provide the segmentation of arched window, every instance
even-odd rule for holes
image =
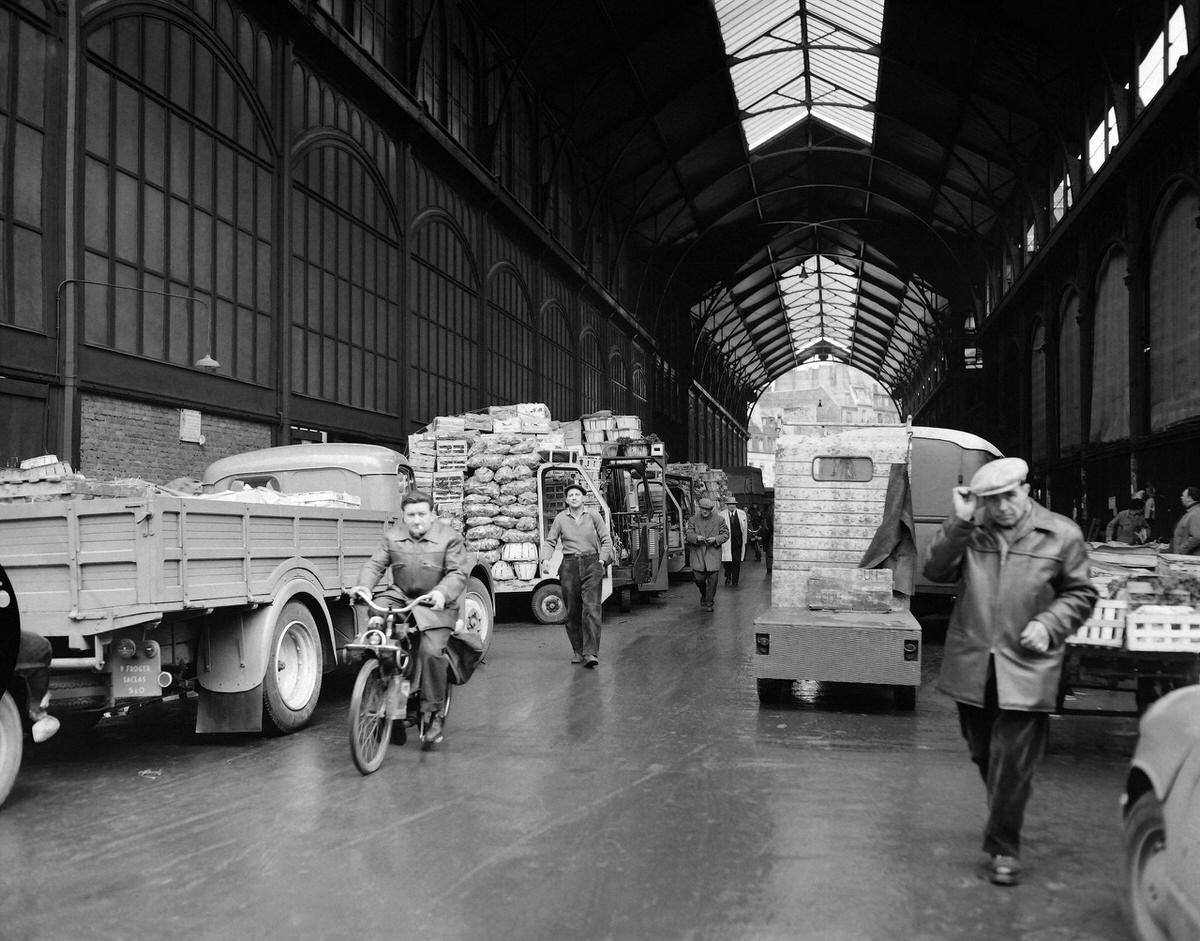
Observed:
[[[11,11],[0,9],[0,44],[6,47],[0,59],[10,81],[0,81],[0,139],[12,147],[7,169],[5,185],[0,185],[0,245],[10,250],[0,250],[0,322],[45,332],[45,305],[43,296],[44,242],[43,189],[48,179],[43,166],[46,127],[45,64],[48,53],[47,35]],[[20,68],[9,68],[7,63],[20,63]]]
[[[411,303],[406,335],[409,349],[407,412],[410,420],[424,424],[437,416],[458,414],[479,407],[481,395],[478,387],[480,336],[478,320],[478,280],[470,255],[457,230],[446,220],[436,218],[422,225],[412,235]]]
[[[1090,430],[1090,442],[1097,443],[1121,440],[1129,436],[1129,322],[1128,287],[1123,283],[1127,262],[1123,251],[1113,251],[1105,258],[1097,284],[1094,329]]]
[[[1195,298],[1200,295],[1200,232],[1193,223],[1200,208],[1200,201],[1193,190],[1178,193],[1162,215],[1151,252],[1149,271],[1150,387],[1151,429],[1157,431],[1200,413],[1200,383],[1196,383],[1196,365],[1200,360],[1200,320],[1195,313]]]
[[[1046,433],[1047,427],[1045,333],[1043,325],[1039,321],[1033,332],[1029,358],[1030,398],[1031,459],[1036,462],[1046,459]]]
[[[575,391],[575,371],[574,332],[563,309],[556,302],[548,305],[543,309],[541,319],[541,394],[553,417],[562,420],[577,418],[578,407]]]
[[[498,160],[501,182],[522,206],[536,213],[534,202],[534,146],[535,136],[533,112],[528,96],[523,89],[515,89],[510,92],[506,109],[502,116]]]
[[[593,330],[587,328],[582,335],[580,345],[580,360],[582,403],[583,413],[588,414],[602,409],[607,398],[601,347]]]
[[[1059,418],[1058,427],[1060,451],[1077,449],[1081,442],[1080,367],[1080,333],[1078,320],[1080,308],[1078,295],[1072,294],[1062,308],[1058,352],[1058,412]]]
[[[353,150],[330,144],[307,151],[295,168],[291,231],[292,389],[298,393],[393,415],[400,411],[400,307],[398,298],[399,236],[395,219],[388,210],[389,200]]]
[[[489,355],[487,366],[489,403],[502,404],[532,401],[535,397],[534,334],[529,300],[525,286],[512,269],[502,268],[494,274],[489,285],[488,298]]]
[[[83,224],[84,278],[120,287],[86,287],[85,342],[184,366],[211,351],[220,362],[222,374],[265,385],[273,382],[271,287],[273,266],[274,156],[263,117],[268,109],[248,93],[236,66],[189,28],[154,15],[131,14],[101,21],[87,35]],[[246,80],[272,71],[270,44],[250,42],[245,50]],[[199,303],[121,288],[187,295]],[[234,23],[227,4],[218,5],[226,23]],[[227,41],[236,42],[230,27]]]
[[[609,351],[610,408],[619,413],[624,413],[628,411],[628,388],[625,359],[622,353],[618,347],[614,347]]]
[[[474,36],[462,13],[455,5],[450,8],[447,15],[447,45],[446,108],[445,123],[452,136],[465,148],[473,152],[475,147],[479,92],[479,58]]]

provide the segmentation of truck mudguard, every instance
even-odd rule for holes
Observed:
[[[330,626],[331,617],[323,596],[323,591],[315,576],[306,570],[293,570],[284,578],[271,603],[255,610],[237,609],[227,612],[217,612],[207,618],[200,641],[197,659],[197,682],[203,689],[219,693],[240,693],[262,686],[270,652],[270,644],[275,623],[285,605],[294,598],[300,597],[319,614],[317,618],[323,652],[327,654],[334,649]],[[330,657],[325,657],[325,668],[331,668]]]

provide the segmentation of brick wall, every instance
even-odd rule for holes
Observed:
[[[201,432],[205,439],[204,445],[179,441],[180,409],[115,398],[84,394],[81,399],[80,448],[80,472],[95,479],[142,478],[161,485],[181,476],[199,477],[206,466],[217,459],[240,452],[271,446],[271,427],[266,424],[202,413]]]

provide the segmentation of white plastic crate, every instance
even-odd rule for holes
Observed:
[[[1079,629],[1076,633],[1067,638],[1067,644],[1121,648],[1124,644],[1126,632],[1128,601],[1102,598],[1097,602],[1092,615]]]
[[[1200,613],[1189,607],[1172,608],[1168,606],[1145,606],[1131,612],[1127,617],[1126,642],[1127,649],[1137,651],[1200,653]]]

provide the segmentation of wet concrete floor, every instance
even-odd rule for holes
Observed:
[[[535,625],[517,608],[500,624],[489,662],[457,694],[440,751],[393,746],[380,772],[362,778],[349,760],[346,729],[349,680],[329,677],[313,726],[288,738],[194,736],[190,703],[173,704],[152,715],[106,720],[89,734],[27,747],[25,764],[0,818],[0,940],[281,938],[563,941],[570,939],[765,941],[777,939],[1104,941],[1129,938],[1120,916],[1118,795],[1137,732],[1132,717],[1058,716],[1027,818],[1024,885],[1004,890],[984,880],[978,846],[984,808],[982,786],[959,738],[953,704],[930,689],[942,648],[935,639],[923,644],[925,681],[914,713],[897,712],[887,691],[801,684],[792,702],[760,708],[750,668],[753,616],[770,602],[763,567],[749,562],[738,590],[720,588],[715,614],[700,613],[690,582],[638,603],[628,615],[606,607],[600,669],[572,667],[563,629]]]

